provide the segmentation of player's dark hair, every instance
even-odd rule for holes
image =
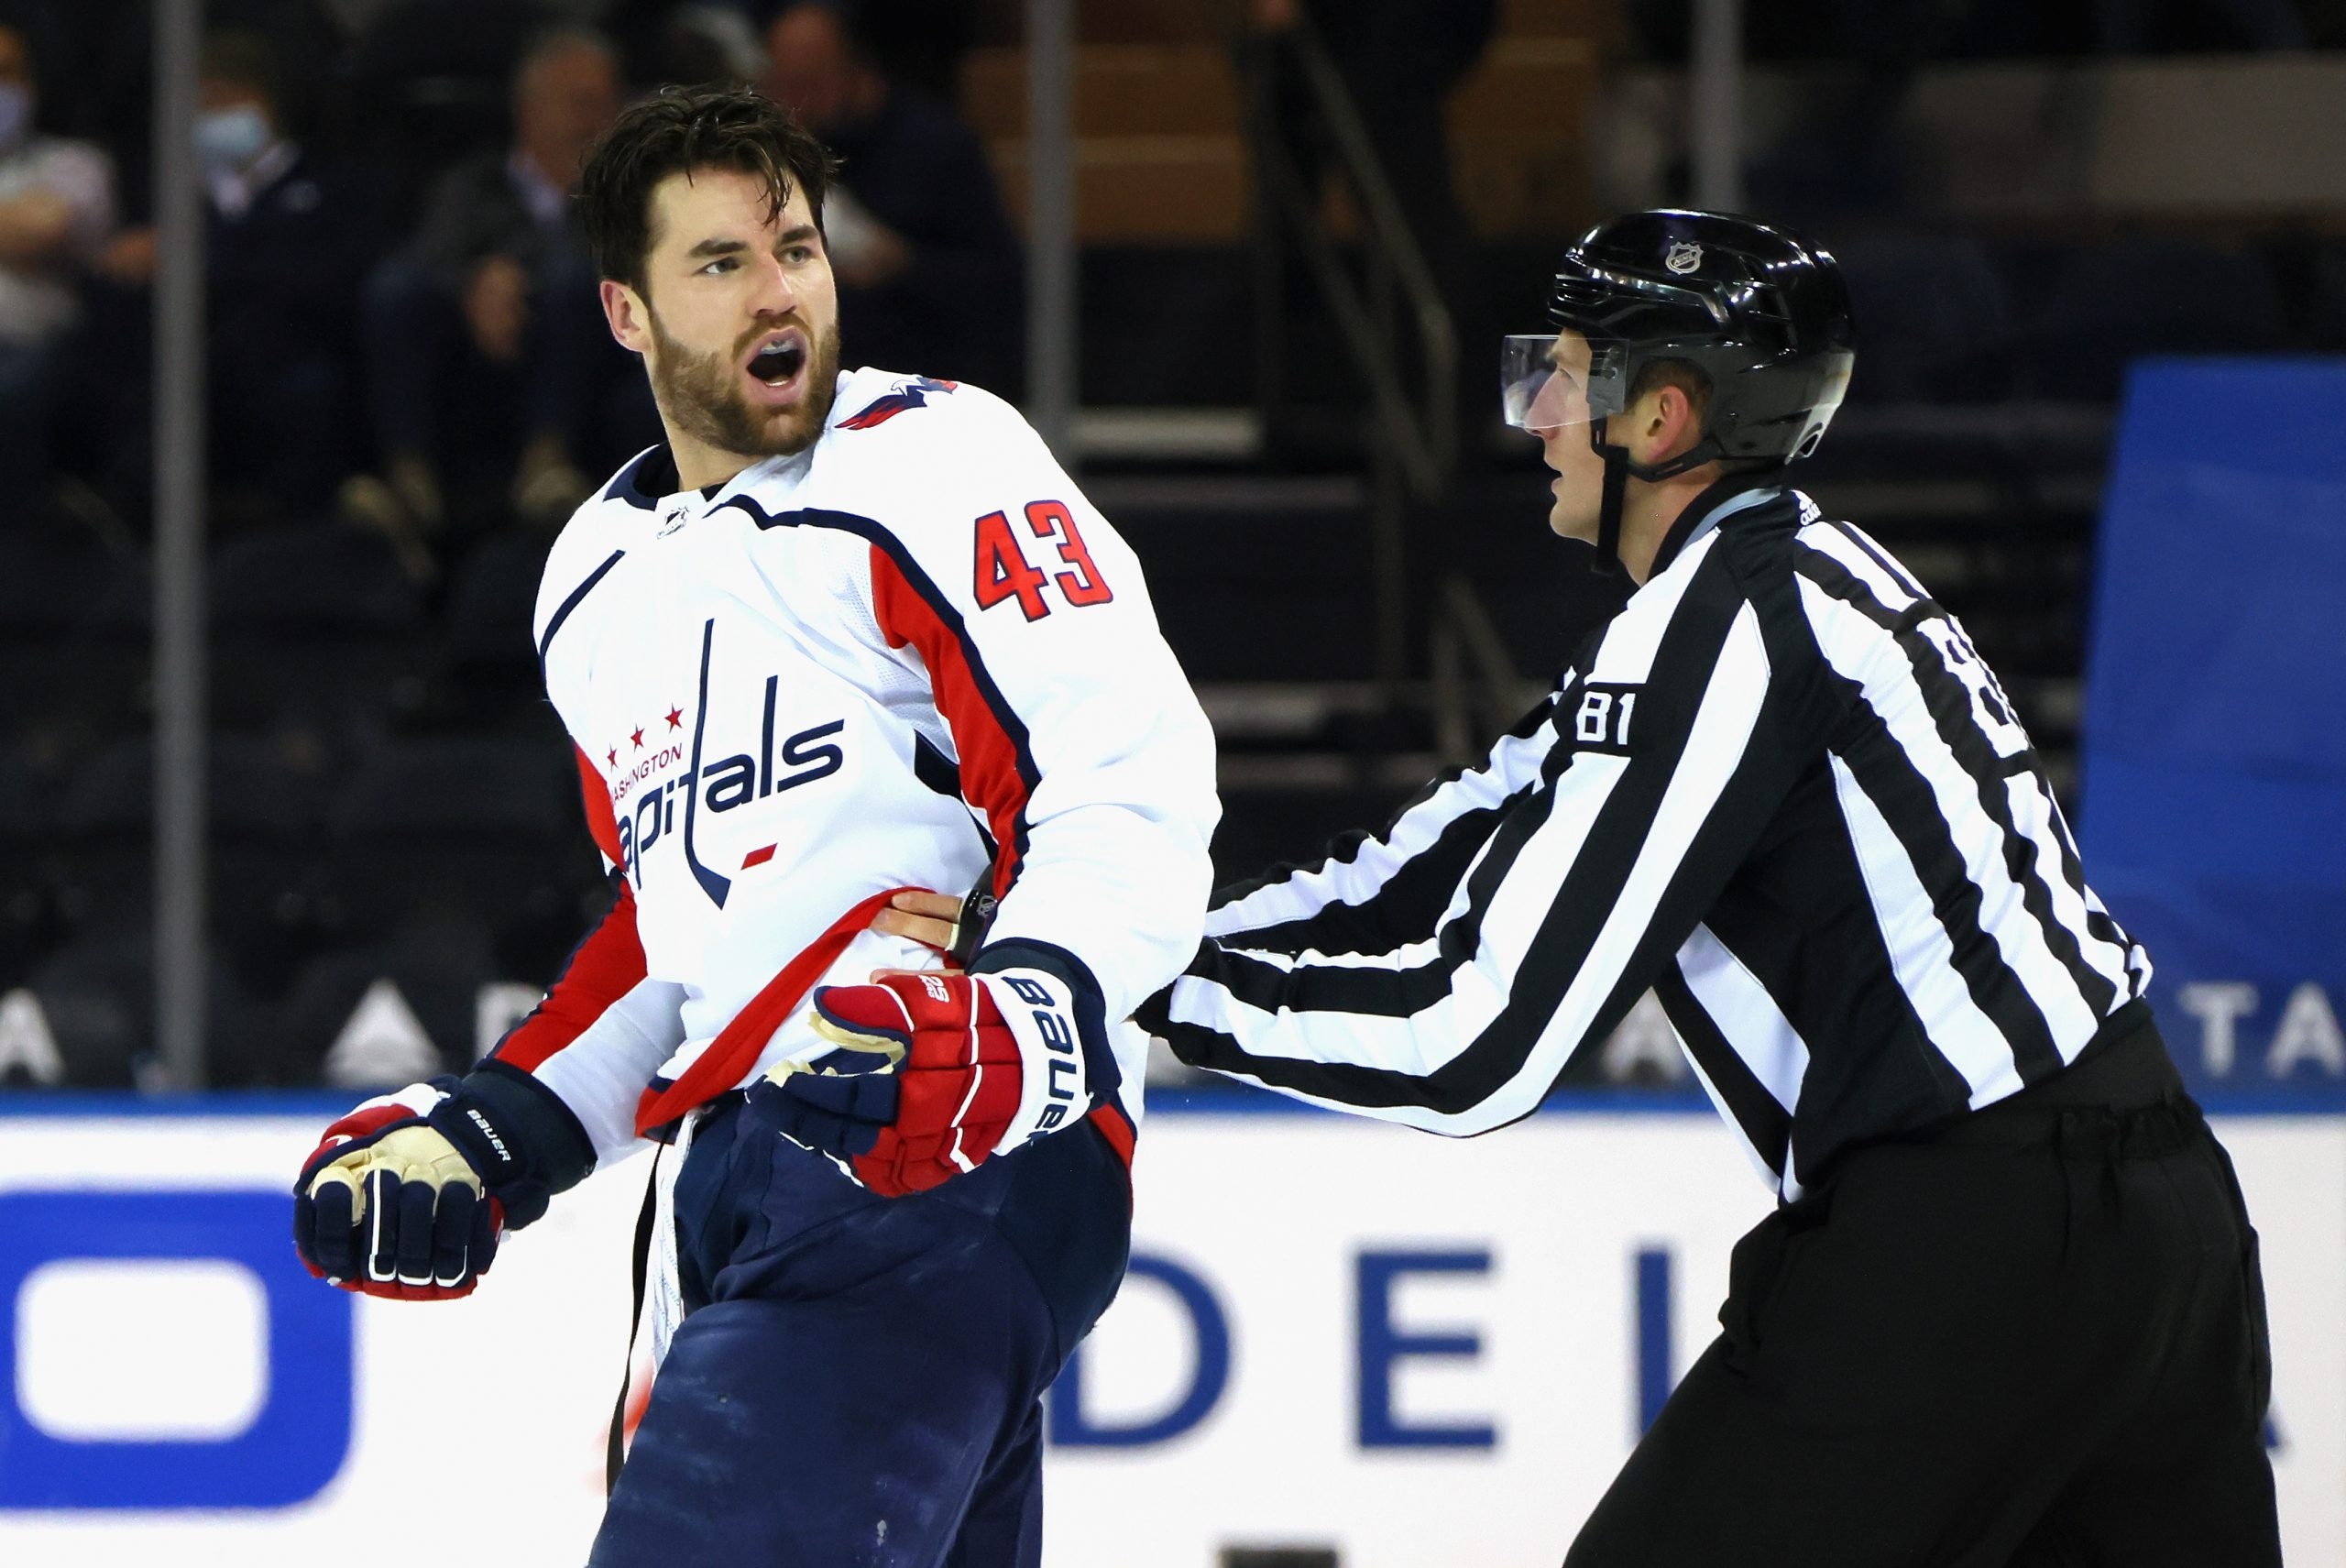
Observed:
[[[820,229],[824,197],[838,163],[829,149],[781,106],[754,89],[741,86],[669,88],[627,110],[599,140],[584,165],[577,201],[588,244],[600,275],[644,291],[647,257],[653,243],[652,200],[658,184],[672,174],[718,169],[746,174],[763,182],[771,219],[795,190],[804,191],[815,223]]]

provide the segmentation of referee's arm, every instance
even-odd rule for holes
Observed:
[[[1418,928],[1326,913],[1332,883],[1323,868],[1255,889],[1218,911],[1189,970],[1139,1014],[1184,1060],[1321,1103],[1459,1136],[1485,1131],[1530,1113],[1577,1049],[1611,1029],[1690,933],[1774,813],[1799,765],[1761,619],[1712,537],[1694,569],[1655,583],[1609,626],[1584,672],[1569,678],[1540,721],[1502,740],[1474,800],[1504,802],[1460,837],[1475,840],[1466,854],[1423,818],[1430,800],[1398,820],[1380,848],[1354,852],[1383,887],[1411,885],[1399,905],[1431,914]],[[1360,876],[1334,880],[1356,905],[1376,899]],[[1272,923],[1245,930],[1232,917],[1251,906]],[[1437,895],[1414,883],[1427,866],[1441,868]]]
[[[1321,860],[1308,866],[1277,865],[1260,878],[1216,889],[1204,930],[1233,948],[1298,954],[1382,954],[1432,934],[1455,887],[1509,812],[1543,788],[1541,772],[1555,745],[1552,692],[1499,740],[1483,762],[1437,778],[1377,834],[1353,833],[1341,838]]]

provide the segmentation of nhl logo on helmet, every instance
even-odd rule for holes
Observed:
[[[1671,273],[1677,275],[1691,274],[1700,268],[1703,257],[1702,246],[1695,242],[1679,241],[1671,246],[1664,258],[1664,265]]]

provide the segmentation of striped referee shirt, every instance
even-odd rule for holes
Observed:
[[[1340,841],[1321,861],[1219,892],[1196,959],[1139,1016],[1185,1060],[1317,1102],[1454,1135],[1482,1133],[1530,1113],[1576,1054],[1599,1044],[1648,987],[1656,991],[1704,1086],[1781,1195],[1792,1199],[1845,1147],[1981,1107],[2060,1070],[2104,1030],[2132,1025],[2151,971],[2147,958],[2085,883],[2076,846],[2012,704],[1958,623],[1880,545],[1797,492],[1743,479],[1700,497],[1665,538],[1650,577],[1581,650],[1558,688],[1474,767],[1439,779],[1380,833]]]

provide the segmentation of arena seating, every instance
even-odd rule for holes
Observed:
[[[583,829],[562,731],[541,695],[529,623],[548,539],[516,526],[446,545],[429,581],[380,534],[307,518],[217,538],[209,565],[214,1053],[221,1082],[355,1081],[402,1060],[460,1066],[548,977],[609,895]],[[1266,429],[1254,408],[1255,277],[1237,96],[1222,37],[1188,0],[1086,0],[1078,64],[1082,400],[1097,431],[1083,483],[1143,558],[1161,620],[1218,727],[1226,817],[1214,852],[1223,876],[1245,875],[1390,812],[1442,763],[1422,658],[1397,691],[1377,685],[1357,394],[1326,330],[1298,324],[1296,364],[1330,417],[1306,431]],[[1853,215],[1829,229],[1849,269],[1866,345],[1848,406],[1801,482],[1895,549],[1960,616],[2005,680],[2063,787],[2075,772],[2083,599],[2121,372],[2131,353],[2346,345],[2346,249],[2188,213],[2148,215],[2138,231],[2039,212],[1979,222],[1946,211]],[[0,523],[0,993],[37,997],[70,1082],[128,1083],[150,1043],[151,592],[137,525],[27,495]],[[1489,307],[1510,325],[1533,324],[1555,249],[1620,177],[1597,167],[1581,116],[1618,36],[1595,0],[1518,0],[1452,111],[1459,200],[1480,233]],[[1474,585],[1518,676],[1542,683],[1568,658],[1581,619],[1569,554],[1544,530],[1545,477],[1528,441],[1476,420],[1450,499],[1410,513],[1410,580],[1432,586],[1453,572]],[[424,164],[496,132],[497,45],[387,36],[354,67],[356,101],[388,105],[379,134]],[[963,104],[992,146],[1014,205],[1023,201],[1023,70],[1013,5],[988,0],[963,71]],[[1926,82],[1916,113],[1950,126],[1959,96]],[[1481,345],[1467,344],[1462,375],[1474,393],[1487,375]],[[1635,72],[1606,80],[1634,99]]]

